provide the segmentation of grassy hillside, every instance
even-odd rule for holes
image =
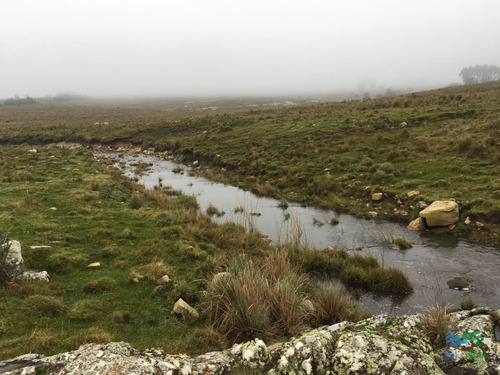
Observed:
[[[257,193],[300,202],[306,204],[338,209],[366,217],[370,211],[376,211],[378,216],[407,221],[418,216],[417,202],[423,200],[428,202],[452,198],[459,202],[461,209],[461,221],[452,231],[488,242],[499,244],[500,204],[500,83],[460,87],[373,100],[337,103],[205,118],[187,119],[135,137],[147,147],[170,150],[184,161],[200,160],[201,166],[200,173],[213,179],[240,185]],[[370,202],[371,193],[381,191],[387,193],[388,198],[379,203]],[[421,193],[409,199],[407,192],[417,190]],[[473,222],[468,226],[462,223],[468,215]]]

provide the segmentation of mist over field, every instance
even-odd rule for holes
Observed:
[[[403,1],[399,0],[315,1],[248,1],[204,0],[136,1],[111,0],[103,1],[22,0],[3,4],[0,14],[1,42],[0,99],[18,95],[42,96],[65,92],[73,92],[94,96],[258,95],[326,93],[342,90],[372,91],[383,88],[411,88],[416,89],[443,86],[461,81],[459,74],[462,67],[478,64],[500,64],[500,51],[498,47],[500,2],[493,0],[463,1]]]

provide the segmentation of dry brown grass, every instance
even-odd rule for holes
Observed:
[[[138,267],[132,268],[130,272],[130,277],[135,278],[142,279],[151,282],[155,282],[164,275],[171,273],[171,268],[167,265],[161,260],[158,260]]]
[[[32,334],[29,338],[28,343],[28,351],[32,353],[38,353],[47,351],[59,340],[57,336],[53,335],[50,331],[42,330],[35,329]]]
[[[319,324],[325,325],[332,324],[351,319],[357,310],[352,309],[350,298],[342,293],[341,290],[331,285],[323,285],[317,289],[315,296],[313,300],[313,304],[316,310],[315,317]]]
[[[97,327],[91,327],[77,334],[72,336],[67,339],[68,344],[72,347],[77,348],[81,345],[88,343],[98,343],[105,344],[111,342],[113,339],[113,335],[101,328]]]
[[[447,331],[450,329],[450,323],[449,319],[450,305],[437,303],[435,303],[428,308],[427,307],[422,315],[422,322],[425,330],[429,339],[434,346],[439,348],[445,346],[446,342],[445,340]]]
[[[304,328],[309,319],[309,313],[303,303],[307,296],[307,290],[309,283],[307,278],[294,272],[284,264],[286,258],[283,253],[278,253],[271,254],[262,266],[248,259],[242,258],[236,260],[228,267],[229,277],[221,278],[209,283],[205,297],[206,305],[205,313],[209,316],[214,328],[231,338],[238,340],[250,339],[255,337],[266,338],[275,336],[297,334]],[[279,260],[273,263],[272,259]]]

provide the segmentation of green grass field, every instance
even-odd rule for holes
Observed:
[[[50,282],[9,281],[0,273],[0,360],[29,352],[49,354],[75,349],[87,342],[125,341],[138,348],[156,347],[172,353],[185,352],[193,354],[225,348],[236,340],[253,339],[252,333],[269,339],[284,338],[324,322],[360,318],[365,315],[337,290],[321,282],[323,277],[341,277],[345,284],[370,291],[402,294],[411,293],[412,287],[401,271],[382,267],[374,257],[352,256],[341,250],[325,253],[311,250],[305,251],[290,244],[274,248],[258,234],[248,234],[243,227],[232,223],[216,224],[198,210],[196,199],[168,188],[147,190],[121,175],[109,159],[96,160],[90,151],[49,146],[38,147],[36,154],[26,145],[0,147],[0,229],[22,244],[26,269],[50,272]],[[238,278],[239,269],[249,269],[261,279],[248,298],[244,280],[235,279],[235,290],[226,292],[212,282],[213,274],[229,270]],[[200,310],[201,318],[195,321],[170,315],[174,304],[179,297]],[[317,317],[304,308],[304,300],[309,299],[321,306],[323,292],[338,297],[338,306],[327,305]],[[205,313],[218,290],[222,297],[231,292],[240,303],[236,315],[229,303]],[[212,327],[224,313],[235,318],[230,330],[224,325]],[[267,314],[264,320],[244,318],[256,303],[261,314]],[[172,281],[160,287],[155,283],[166,273]],[[295,321],[290,327],[282,321]],[[98,261],[100,267],[88,267]]]

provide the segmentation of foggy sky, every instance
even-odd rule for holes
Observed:
[[[2,2],[0,8],[0,97],[53,95],[62,92],[72,92],[94,96],[296,94],[321,93],[347,89],[367,89],[381,85],[388,87],[417,87],[460,82],[459,73],[463,66],[479,64],[500,64],[500,0],[490,0],[210,0],[14,0]]]

